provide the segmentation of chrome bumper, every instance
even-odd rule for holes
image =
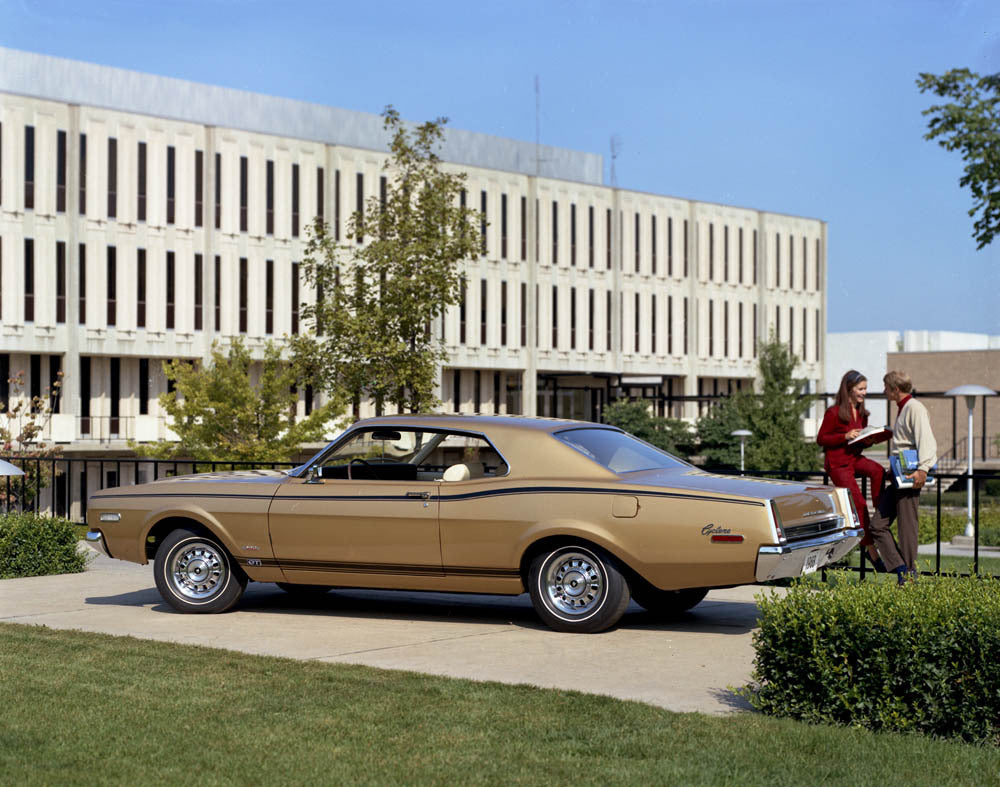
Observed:
[[[103,533],[101,531],[89,530],[86,534],[86,540],[89,546],[100,552],[106,556],[111,557],[104,539]]]
[[[835,533],[786,545],[759,547],[756,568],[756,580],[762,582],[781,578],[796,577],[814,571],[838,560],[852,550],[860,541],[864,532],[861,528],[840,531]]]

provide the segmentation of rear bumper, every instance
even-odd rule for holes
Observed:
[[[110,553],[108,549],[102,531],[89,530],[86,534],[86,540],[89,546],[100,552],[106,556],[111,557]]]
[[[837,561],[853,549],[860,541],[864,532],[861,528],[843,530],[836,533],[784,545],[759,547],[756,568],[756,580],[760,582],[783,578],[797,577]]]

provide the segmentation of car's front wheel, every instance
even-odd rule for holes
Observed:
[[[157,548],[153,573],[157,587],[164,600],[179,611],[190,613],[213,613],[227,611],[239,600],[247,584],[247,576],[233,561],[225,549],[214,537],[180,528],[170,533]]]
[[[628,605],[630,597],[628,584],[611,556],[599,549],[580,545],[566,545],[540,554],[531,563],[529,574],[529,593],[536,612],[545,623],[555,630],[567,632],[593,633],[607,629],[617,623]]]

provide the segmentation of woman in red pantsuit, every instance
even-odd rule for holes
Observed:
[[[865,546],[872,562],[878,570],[884,571],[869,532],[870,517],[867,505],[856,480],[856,474],[868,477],[873,505],[877,508],[885,471],[881,465],[861,455],[862,449],[875,441],[866,441],[852,445],[847,444],[867,426],[869,413],[863,405],[867,392],[867,378],[857,370],[849,370],[842,378],[834,405],[827,410],[817,436],[817,442],[825,451],[825,468],[833,484],[848,489],[855,503],[865,534],[861,544]]]

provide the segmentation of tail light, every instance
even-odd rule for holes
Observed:
[[[772,518],[774,524],[777,537],[779,542],[783,542],[787,540],[783,529],[783,525],[777,502],[771,499],[770,503]]]

